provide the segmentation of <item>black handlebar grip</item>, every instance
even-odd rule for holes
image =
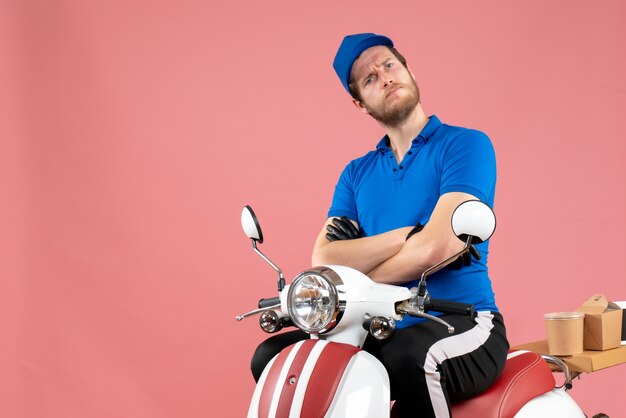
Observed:
[[[458,302],[454,302],[440,299],[432,299],[431,297],[429,305],[429,311],[435,311],[444,313],[465,315],[471,317],[475,317],[474,306],[473,304],[466,304]]]
[[[259,300],[258,305],[259,308],[265,308],[270,307],[276,305],[280,303],[280,298],[278,297],[274,297],[272,298],[266,298]]]

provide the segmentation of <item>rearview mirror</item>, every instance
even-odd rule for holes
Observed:
[[[242,227],[245,233],[252,241],[252,246],[254,251],[278,273],[278,291],[279,293],[285,288],[285,280],[281,269],[262,253],[257,247],[257,243],[263,243],[263,236],[259,222],[254,212],[250,206],[247,205],[242,209],[241,220]]]
[[[250,205],[245,205],[242,211],[241,218],[241,224],[244,231],[247,236],[251,239],[260,243],[263,243],[263,237],[260,225],[256,216]]]
[[[496,219],[493,210],[486,204],[478,200],[469,200],[459,205],[452,214],[452,228],[456,236],[465,243],[470,235],[474,244],[481,243],[489,239],[495,231],[496,225]]]

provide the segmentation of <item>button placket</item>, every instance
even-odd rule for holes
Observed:
[[[413,141],[410,149],[409,149],[400,165],[403,168],[413,163],[419,152],[425,144],[425,143],[421,138]]]
[[[391,150],[386,150],[384,155],[388,155],[388,163],[393,173],[397,173],[398,171],[398,165],[395,156]]]

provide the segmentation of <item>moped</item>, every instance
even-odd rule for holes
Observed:
[[[256,386],[248,411],[248,418],[294,418],[298,417],[317,418],[377,418],[395,416],[391,407],[389,375],[378,359],[361,349],[368,333],[380,340],[393,337],[396,322],[409,315],[437,322],[446,327],[451,334],[456,331],[445,320],[428,312],[475,316],[473,305],[431,298],[427,289],[426,278],[447,266],[462,256],[470,254],[471,244],[489,240],[495,229],[495,215],[487,205],[477,200],[470,200],[459,205],[452,216],[452,230],[466,244],[460,252],[427,269],[422,275],[418,287],[411,289],[404,287],[376,283],[364,274],[347,266],[329,265],[310,268],[297,275],[290,284],[286,285],[282,270],[257,248],[264,239],[258,220],[250,206],[245,206],[241,215],[242,228],[252,242],[253,250],[278,273],[278,297],[261,299],[258,309],[236,317],[238,321],[260,313],[260,326],[266,333],[274,333],[288,326],[294,326],[309,334],[310,338],[287,347],[267,364]],[[503,374],[486,392],[472,399],[453,405],[452,416],[458,418],[512,417],[519,418],[584,418],[585,414],[567,392],[572,386],[572,379],[566,364],[560,359],[527,351],[510,351]],[[548,361],[562,370],[566,383],[557,387]]]

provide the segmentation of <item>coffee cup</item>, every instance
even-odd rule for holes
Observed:
[[[584,313],[580,312],[555,312],[545,314],[544,318],[548,340],[548,348],[549,354],[563,356],[567,356],[582,353],[583,349]]]

